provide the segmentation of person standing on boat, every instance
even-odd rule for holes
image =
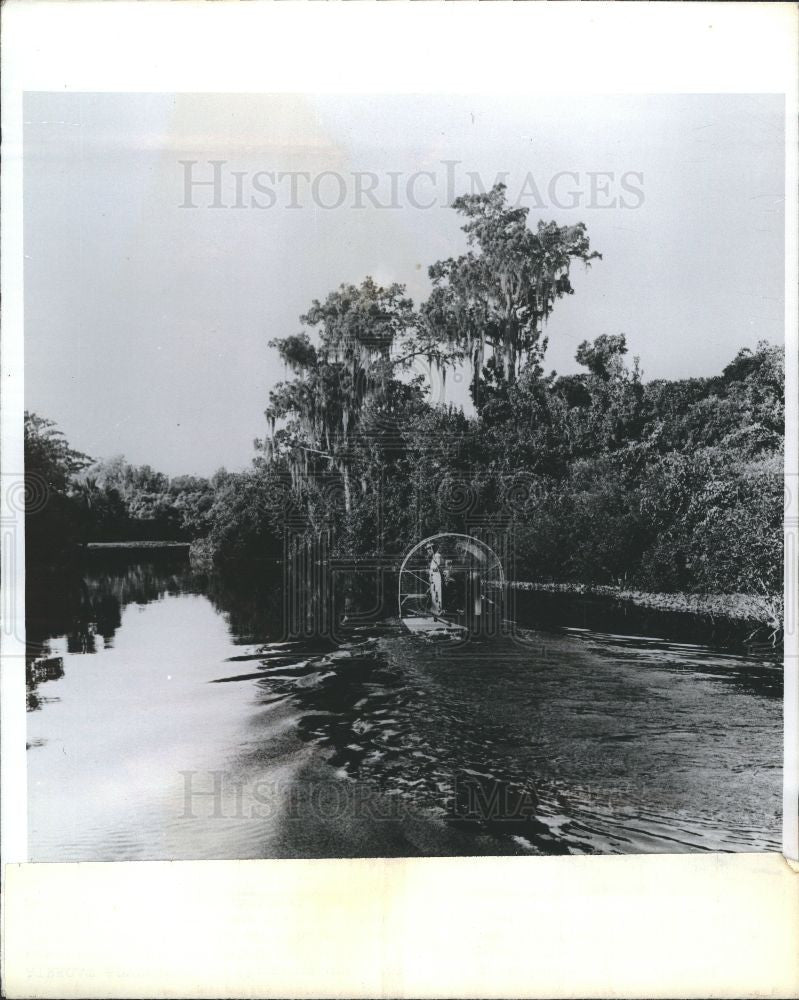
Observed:
[[[442,585],[441,556],[437,544],[428,543],[426,550],[429,560],[428,572],[429,574],[429,585],[432,609],[434,614],[440,614],[442,610]]]

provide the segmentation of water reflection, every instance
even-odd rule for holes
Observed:
[[[605,610],[604,629],[596,628],[598,611],[552,614],[543,630],[541,605],[516,609],[522,625],[501,639],[464,645],[409,634],[396,619],[363,620],[358,608],[373,597],[374,583],[351,574],[336,599],[307,595],[302,614],[336,616],[336,639],[286,632],[282,569],[274,565],[255,580],[194,573],[183,557],[111,558],[106,553],[43,590],[29,592],[31,651],[28,668],[30,716],[31,848],[35,858],[230,857],[544,853],[778,849],[780,835],[782,674],[776,664],[698,637],[694,622],[687,635],[650,614],[643,625]],[[185,769],[198,774],[226,774],[240,784],[290,788],[294,803],[262,817],[182,820]],[[321,789],[351,790],[343,815],[321,815],[313,796]],[[391,819],[364,820],[354,800],[365,799],[370,813]]]
[[[198,581],[194,580],[187,559],[171,554],[151,557],[146,560],[132,560],[129,555],[112,552],[98,552],[85,557],[85,561],[50,571],[32,568],[26,577],[26,632],[28,660],[31,661],[47,653],[50,639],[64,636],[69,653],[96,653],[100,639],[100,648],[110,646],[121,623],[121,609],[131,603],[146,604],[165,596],[196,589]]]

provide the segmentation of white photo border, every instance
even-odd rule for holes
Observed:
[[[21,506],[0,490],[0,535],[2,535],[2,822],[5,985],[8,996],[579,995],[587,982],[580,965],[594,963],[592,996],[739,996],[761,989],[774,996],[793,984],[799,990],[799,970],[785,946],[799,931],[798,875],[778,856],[656,856],[646,858],[430,859],[361,862],[116,863],[115,865],[27,865],[23,643],[12,621],[24,621],[24,533]],[[677,93],[784,93],[786,101],[785,301],[786,375],[784,859],[799,859],[799,633],[797,632],[797,559],[799,559],[799,302],[797,296],[797,8],[790,3],[209,4],[187,0],[181,3],[9,2],[3,11],[2,476],[20,476],[23,408],[22,96],[24,92],[634,94]],[[384,919],[383,936],[369,936],[370,947],[383,947],[379,963],[348,949],[339,927],[333,935],[341,954],[294,954],[293,965],[264,953],[263,969],[232,938],[247,931],[239,922],[255,918],[264,896],[274,894],[280,914],[315,928],[334,918],[363,931],[363,920]],[[467,941],[495,966],[487,981],[476,972],[471,954],[459,966],[444,955],[438,969],[431,955],[413,957],[413,943],[429,921],[418,910],[426,885],[449,891],[452,947]],[[518,928],[483,897],[494,870],[498,897],[518,908],[528,950],[516,960],[497,936],[499,924],[480,924],[485,941],[467,931],[469,898],[455,882],[479,871],[470,905],[499,921],[507,939],[524,948]],[[692,902],[697,919],[717,921],[701,934],[692,916],[693,939],[663,916],[675,913],[675,893]],[[96,922],[62,922],[82,895],[82,909],[112,905],[116,915],[104,931]],[[160,950],[157,935],[167,933],[157,910],[188,923],[174,931],[177,953]],[[762,925],[746,938],[734,907],[748,899]],[[207,941],[203,952],[185,927],[197,927],[198,912],[223,940]],[[149,971],[126,953],[141,948],[153,958]],[[552,916],[565,921],[571,912],[576,930],[553,931]],[[357,895],[382,885],[391,898],[378,901]],[[623,950],[612,936],[614,920],[625,920]],[[326,893],[355,892],[343,910]],[[657,959],[662,949],[677,948],[671,967]],[[282,935],[285,947],[302,948],[303,936]],[[725,883],[730,892],[728,913],[717,905]],[[560,949],[561,962],[550,961],[543,949]],[[612,966],[627,955],[629,970]]]

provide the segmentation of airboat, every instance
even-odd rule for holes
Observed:
[[[501,609],[505,581],[501,561],[494,551],[483,541],[470,535],[455,533],[440,533],[420,540],[405,556],[399,573],[399,616],[403,624],[413,633],[456,633],[465,636],[470,633],[490,632],[500,624],[502,618]]]

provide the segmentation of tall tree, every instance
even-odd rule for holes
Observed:
[[[62,433],[53,421],[26,410],[24,417],[25,472],[32,482],[35,477],[39,481],[30,487],[30,492],[35,495],[39,485],[46,485],[51,492],[66,493],[74,476],[93,462],[90,457],[71,448]]]
[[[542,328],[558,298],[573,292],[569,271],[574,260],[581,260],[587,265],[601,254],[591,251],[584,224],[562,227],[540,221],[535,232],[527,226],[528,208],[513,208],[506,203],[504,184],[497,184],[487,193],[461,196],[452,205],[468,222],[462,227],[471,248],[465,255],[437,262],[428,269],[434,288],[422,311],[422,324],[431,338],[449,346],[451,361],[466,360],[473,365],[472,394],[476,398],[487,352],[493,358],[495,378],[498,371],[512,385],[524,364],[541,359],[547,347]]]
[[[45,563],[54,561],[74,543],[78,535],[79,511],[72,494],[75,475],[92,462],[90,458],[70,447],[62,432],[58,430],[54,422],[31,412],[26,412],[24,418],[24,449],[25,467],[24,478],[26,554],[29,561]]]
[[[412,302],[401,285],[393,284],[384,288],[368,276],[360,286],[342,285],[322,302],[315,300],[300,321],[318,335],[315,345],[307,332],[270,341],[296,378],[279,383],[272,391],[266,415],[271,424],[271,436],[265,443],[268,454],[285,457],[295,476],[307,476],[320,458],[342,475],[346,510],[351,508],[352,445],[361,430],[364,412],[377,409],[386,398],[398,360],[391,355],[395,348],[414,327],[416,320]],[[286,420],[285,426],[276,432],[277,420]]]

